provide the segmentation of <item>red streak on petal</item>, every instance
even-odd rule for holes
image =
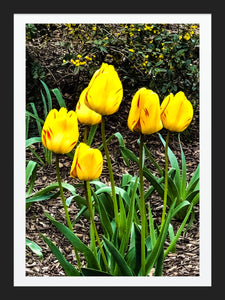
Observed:
[[[145,113],[145,116],[148,117],[149,117],[149,113],[147,109],[147,108],[144,109]]]
[[[79,163],[77,163],[77,165],[81,171],[81,167]]]
[[[79,101],[77,109],[80,110],[81,105]]]
[[[71,146],[76,144],[77,142],[78,141],[74,141],[71,145]]]
[[[140,95],[139,95],[137,103],[137,107],[139,108],[140,102]]]
[[[50,139],[51,139],[51,135],[48,129],[47,132],[47,138]]]

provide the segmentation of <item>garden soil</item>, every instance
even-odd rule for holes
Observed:
[[[66,238],[54,227],[44,214],[46,212],[52,216],[58,221],[66,224],[61,198],[57,197],[56,199],[47,200],[34,203],[30,206],[26,214],[26,237],[40,246],[43,252],[43,258],[42,260],[26,246],[26,276],[38,277],[41,276],[64,276],[65,273],[58,261],[44,241],[40,234],[45,235],[56,244],[69,262],[76,266],[76,260],[73,248]],[[199,204],[194,207],[195,213],[195,220],[188,231],[182,233],[177,243],[176,249],[176,253],[169,253],[165,260],[163,271],[163,276],[199,276]],[[128,148],[138,155],[138,147],[137,140],[139,136],[128,129],[127,124],[127,119],[130,107],[132,96],[135,91],[124,91],[125,96],[121,104],[119,111],[113,115],[107,117],[106,124],[106,134],[108,138],[113,133],[120,132],[123,137],[127,148]],[[59,68],[59,72],[52,75],[51,66],[54,66],[57,55],[52,52],[55,48],[50,44],[45,50],[45,55],[40,51],[35,51],[35,59],[45,67],[47,63],[49,71],[47,75],[48,82],[52,82],[52,88],[59,87],[67,104],[69,109],[75,109],[76,102],[78,99],[68,87],[70,86],[73,78],[67,77],[66,82]],[[187,164],[187,179],[191,177],[199,163],[199,113],[198,104],[194,108],[194,117],[191,124],[187,130],[181,134],[181,141]],[[114,173],[116,185],[120,184],[122,174],[127,173],[134,175],[138,175],[138,166],[131,162],[129,168],[125,163],[119,150],[118,140],[115,138],[110,141],[109,147]],[[35,193],[50,184],[57,181],[55,165],[55,158],[53,154],[53,161],[52,165],[46,166],[40,166],[37,170],[37,177],[34,188]],[[145,136],[145,141],[146,145],[161,167],[164,167],[164,148],[157,134]],[[69,176],[71,164],[71,159],[65,155],[60,155],[60,169],[62,181],[72,184],[79,183],[79,180],[74,179]],[[82,216],[74,227],[74,232],[85,244],[89,245],[89,221]],[[155,191],[149,200],[155,224],[160,224],[162,212],[162,200]],[[181,154],[177,134],[171,133],[169,145],[172,150],[180,162]],[[104,163],[103,170],[100,180],[109,185],[110,181],[107,169],[106,157],[104,155]],[[68,208],[71,220],[74,220],[79,211],[79,209],[73,200]],[[93,140],[92,147],[99,147],[101,143],[100,125]],[[34,148],[37,153],[43,158],[42,144],[35,144]],[[175,233],[181,223],[177,220],[173,218],[172,223]],[[26,153],[27,160],[32,160],[37,161],[36,157],[28,150]],[[153,174],[156,170],[149,160],[146,160],[146,165]],[[97,214],[95,218],[98,231],[101,233],[101,227]],[[28,48],[32,56],[35,46],[31,43]],[[79,125],[80,139],[82,139],[83,131],[83,126]],[[77,190],[81,195],[85,195],[81,186]],[[163,128],[160,132],[165,139],[166,133]],[[149,186],[149,182],[145,180],[144,182],[146,190]],[[65,197],[72,196],[65,191]],[[85,265],[85,261],[81,256],[82,264]],[[36,41],[36,47],[38,47],[38,41]],[[59,52],[58,57],[63,54]],[[169,245],[167,241],[165,247]]]

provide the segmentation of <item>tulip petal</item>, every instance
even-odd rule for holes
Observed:
[[[62,154],[70,152],[78,141],[79,134],[78,127],[78,123],[76,113],[73,111],[69,111],[67,114],[67,109],[63,107],[58,111],[55,109],[51,110],[46,118],[42,131],[42,142],[45,147],[51,151]]]
[[[144,88],[142,88],[137,91],[132,100],[131,108],[129,113],[128,120],[128,126],[130,130],[140,132],[144,134],[151,134],[156,132],[160,130],[163,126],[160,117],[160,108],[159,99],[158,95],[151,90]]]
[[[110,65],[103,63],[100,69],[96,71],[91,80],[89,84],[85,99],[85,103],[89,108],[102,115],[109,115],[115,113],[119,108],[123,95],[123,91],[122,84],[117,73],[112,65]]]
[[[168,95],[163,101],[161,105],[161,118],[164,127],[171,131],[181,132],[187,128],[191,121],[193,117],[193,108],[191,102],[188,100],[183,92],[178,92],[175,96],[172,94]]]
[[[71,167],[70,176],[74,178],[78,177],[81,180],[92,180],[97,179],[101,175],[103,163],[103,158],[101,152],[97,149],[93,149],[89,146],[84,143],[80,143],[78,147],[76,149],[72,165]]]
[[[98,124],[101,122],[102,118],[102,116],[94,111],[88,107],[85,103],[86,94],[88,90],[88,88],[85,88],[82,92],[80,96],[79,100],[76,106],[76,109],[77,117],[80,123],[88,125],[93,125]]]

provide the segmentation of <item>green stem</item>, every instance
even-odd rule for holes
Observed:
[[[73,228],[71,223],[68,211],[65,198],[61,181],[61,179],[59,167],[59,156],[60,155],[56,154],[56,170],[58,183],[59,185],[60,193],[63,205],[66,217],[68,226],[71,231],[73,232]],[[81,270],[81,266],[80,259],[78,254],[77,249],[74,248],[74,249],[79,270]]]
[[[101,128],[101,132],[102,138],[103,146],[107,160],[109,174],[111,185],[112,193],[112,197],[114,208],[115,221],[117,226],[119,225],[118,208],[116,195],[114,178],[113,173],[111,161],[108,148],[107,146],[105,132],[105,118],[106,117],[102,116]]]
[[[145,212],[145,206],[144,191],[143,172],[143,167],[142,163],[143,159],[143,136],[144,135],[140,134],[140,138],[139,161],[139,170],[140,190],[140,204],[141,224],[141,266],[142,276],[145,276]]]
[[[83,142],[86,143],[87,143],[88,129],[88,125],[85,125],[84,129],[84,133]]]
[[[88,208],[90,215],[90,220],[92,228],[93,228],[96,239],[101,253],[102,254],[102,258],[105,265],[106,271],[110,271],[108,269],[108,265],[106,257],[100,241],[99,237],[95,223],[94,219],[93,208],[91,196],[91,188],[90,183],[89,181],[85,181],[85,186],[87,194],[87,202]]]
[[[168,184],[168,152],[169,136],[169,130],[167,133],[165,149],[165,180],[164,191],[164,195],[163,210],[162,215],[161,228],[162,228],[165,222],[165,218],[167,202],[167,198]]]

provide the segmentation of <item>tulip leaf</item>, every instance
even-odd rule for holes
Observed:
[[[51,90],[54,94],[55,95],[58,102],[60,106],[61,107],[65,107],[66,109],[66,104],[61,94],[61,93],[58,88],[53,89]]]
[[[104,234],[111,239],[113,232],[109,217],[105,208],[101,200],[99,201],[98,197],[94,191],[92,189],[92,194],[94,198],[96,205],[97,203],[97,208],[100,218],[102,227],[104,231]]]
[[[81,268],[82,275],[85,276],[112,276],[111,274],[101,271],[89,268]]]
[[[178,138],[180,146],[181,156],[182,171],[181,180],[181,195],[183,199],[185,196],[185,191],[187,183],[186,165],[185,155],[184,154],[181,143],[180,139],[180,135],[179,133]]]
[[[70,229],[63,224],[57,221],[52,217],[49,214],[45,213],[45,214],[47,217],[58,229],[70,242],[73,246],[75,248],[80,252],[83,253],[87,261],[88,265],[88,267],[93,268],[99,270],[100,267],[98,262],[92,251],[73,233]]]
[[[55,256],[63,268],[67,276],[81,276],[79,271],[71,264],[67,261],[63,254],[62,254],[58,248],[52,241],[42,234],[41,235],[42,237],[47,245],[48,245],[52,252]]]
[[[30,103],[30,107],[31,106],[35,116],[37,126],[39,135],[41,136],[42,128],[40,120],[39,122],[39,117],[34,103]]]
[[[89,132],[87,144],[90,146],[91,146],[93,140],[97,129],[98,128],[98,124],[94,124],[96,125],[92,125]]]
[[[170,208],[165,222],[156,241],[155,245],[150,253],[146,258],[146,275],[149,274],[149,273],[159,256],[163,246],[168,232],[168,228],[171,220],[174,207],[175,207],[176,201],[174,201]]]
[[[31,203],[39,201],[48,200],[52,198],[52,197],[56,195],[53,193],[49,193],[41,196],[35,196],[37,197],[33,196],[31,197],[26,199],[26,203],[29,204],[27,203]]]
[[[127,205],[130,205],[130,198],[128,194],[124,189],[117,187],[115,187],[115,190],[117,195],[121,194],[121,196],[125,201]],[[106,187],[101,188],[96,191],[96,193],[97,195],[101,193],[106,193],[110,194],[112,190],[111,187],[106,186]]]
[[[26,139],[26,148],[35,143],[41,143],[42,141],[41,137],[31,137],[33,138]]]
[[[40,80],[45,90],[47,96],[48,104],[48,110],[49,112],[52,108],[52,101],[50,92],[47,85],[41,80]]]
[[[103,237],[104,241],[109,251],[112,255],[116,262],[121,272],[122,276],[133,276],[133,273],[131,269],[124,258],[117,249],[112,242],[110,242],[104,235]]]
[[[44,258],[43,257],[42,248],[34,242],[26,238],[26,246],[28,246],[35,254],[39,256],[40,259]]]

